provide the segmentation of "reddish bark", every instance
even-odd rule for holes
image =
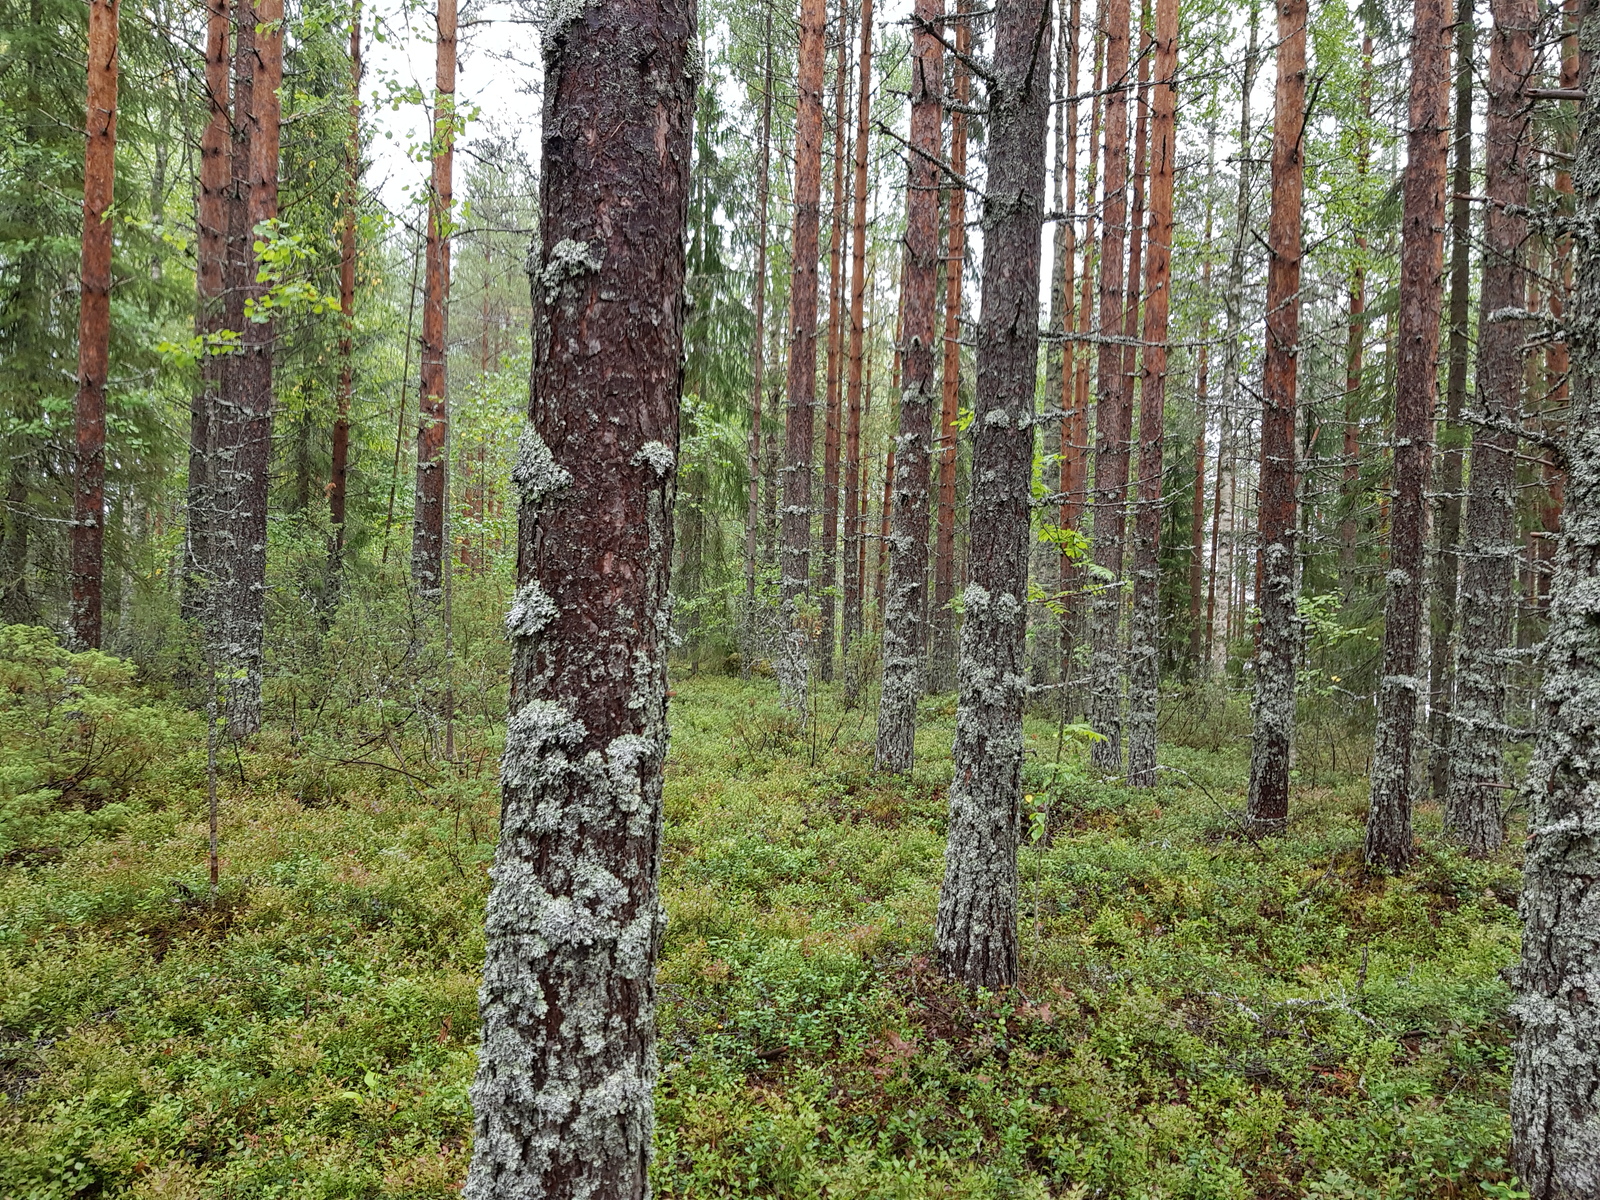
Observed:
[[[939,443],[933,610],[932,617],[931,689],[943,692],[954,686],[956,641],[955,584],[956,485],[960,442],[956,426],[959,415],[961,355],[960,336],[965,256],[966,188],[953,185],[947,188],[946,291],[942,355],[942,400]],[[967,114],[954,109],[950,115],[950,171],[964,179],[967,161]],[[970,20],[963,19],[970,6],[969,0],[958,0],[954,45],[961,54],[969,53],[971,44]],[[958,104],[970,104],[970,75],[958,58],[952,62],[952,95]]]
[[[849,0],[840,0],[838,45],[835,70],[833,207],[830,240],[830,292],[827,339],[822,515],[817,582],[821,631],[815,648],[821,680],[832,681],[836,629],[835,596],[838,572],[839,494],[842,429],[842,359],[845,313],[843,264],[845,251],[847,190],[845,164],[849,154],[847,112],[850,74],[847,67],[850,15]]]
[[[1430,463],[1442,300],[1441,286],[1446,185],[1451,13],[1450,0],[1415,0],[1407,164],[1404,179],[1392,498],[1382,664],[1365,853],[1367,864],[1401,871],[1412,859],[1413,760],[1420,682],[1417,676],[1423,620],[1422,585],[1428,512],[1426,494]]]
[[[90,0],[88,26],[86,138],[81,265],[78,383],[74,409],[75,443],[73,523],[70,536],[71,636],[79,647],[99,648],[101,640],[105,451],[105,399],[109,352],[111,278],[113,238],[109,214],[114,192],[118,73],[118,0]]]
[[[860,449],[865,325],[867,169],[871,92],[873,0],[862,0],[860,16],[860,42],[858,66],[857,113],[853,161],[851,267],[847,395],[846,407],[844,504],[845,522],[843,579],[842,645],[849,655],[861,631],[862,600],[859,547],[862,531],[857,513],[860,502]],[[856,682],[854,665],[850,666],[853,686]]]
[[[1262,396],[1261,459],[1258,510],[1258,605],[1260,610],[1253,703],[1253,735],[1248,813],[1251,824],[1260,829],[1279,830],[1287,820],[1296,659],[1296,518],[1297,474],[1295,438],[1302,242],[1303,136],[1306,99],[1306,0],[1277,0],[1278,47],[1271,173],[1272,203],[1269,219],[1265,365]]]
[[[413,583],[420,597],[433,602],[441,597],[444,569],[444,530],[448,467],[446,456],[448,429],[447,369],[448,353],[447,334],[450,281],[450,253],[452,222],[453,146],[456,130],[457,0],[436,0],[436,78],[420,361],[420,416],[417,441],[417,470],[411,567]]]
[[[1086,466],[1083,441],[1076,438],[1078,419],[1076,380],[1080,346],[1073,336],[1077,331],[1076,284],[1077,223],[1075,213],[1064,218],[1061,258],[1063,311],[1061,316],[1062,350],[1060,395],[1061,419],[1059,440],[1057,485],[1060,495],[1056,522],[1062,531],[1074,529],[1081,502],[1074,494],[1082,488],[1080,477]],[[1070,210],[1077,207],[1077,138],[1081,0],[1071,0],[1064,17],[1066,107],[1057,147],[1065,163],[1064,203]],[[1061,696],[1067,696],[1072,646],[1072,625],[1067,605],[1069,586],[1075,586],[1074,571],[1076,564],[1063,546],[1057,565],[1057,606],[1060,610],[1059,637]]]

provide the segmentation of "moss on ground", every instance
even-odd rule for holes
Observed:
[[[1423,811],[1420,865],[1396,881],[1360,869],[1364,781],[1327,772],[1297,792],[1288,836],[1256,843],[1237,834],[1246,765],[1237,747],[1163,748],[1162,787],[1140,795],[1090,779],[1083,745],[1045,720],[1029,721],[1030,845],[1023,851],[1022,985],[1011,995],[969,995],[942,982],[930,966],[953,717],[948,702],[925,705],[914,775],[885,779],[871,770],[871,711],[841,712],[826,697],[811,728],[790,728],[768,683],[702,677],[675,685],[663,887],[671,921],[662,960],[656,1190],[661,1197],[1517,1197],[1504,1163],[1510,1031],[1502,970],[1516,954],[1515,863],[1466,861],[1439,840],[1437,815]],[[203,745],[194,745],[75,844],[9,860],[0,877],[0,1192],[16,1197],[420,1197],[453,1195],[467,1166],[482,911],[496,804],[492,757],[423,785],[396,771],[339,766],[334,785],[288,738],[264,734],[253,751],[226,760],[221,896],[206,898]]]

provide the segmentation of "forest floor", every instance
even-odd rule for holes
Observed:
[[[1022,854],[1022,984],[1010,994],[968,994],[941,981],[929,959],[942,860],[953,702],[928,702],[910,779],[872,772],[870,715],[826,699],[806,731],[786,724],[770,684],[707,676],[675,683],[663,886],[670,922],[662,961],[656,1186],[659,1197],[1519,1197],[1504,1164],[1510,1029],[1503,970],[1517,952],[1516,863],[1467,861],[1441,842],[1436,812],[1420,812],[1421,861],[1404,879],[1372,878],[1360,867],[1365,781],[1335,774],[1297,790],[1288,835],[1256,842],[1237,833],[1247,765],[1240,744],[1163,747],[1162,787],[1140,794],[1090,779],[1084,746],[1046,718],[1029,719],[1029,841]],[[497,805],[492,754],[444,786],[424,786],[392,769],[342,775],[338,790],[306,787],[300,748],[275,732],[224,764],[221,893],[206,899],[203,739],[95,835],[50,856],[14,856],[0,872],[0,1194],[8,1197],[443,1197],[455,1194],[468,1163],[481,924]]]

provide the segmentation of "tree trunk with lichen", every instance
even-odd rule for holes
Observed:
[[[1593,232],[1600,217],[1600,123],[1592,64],[1600,48],[1600,15],[1593,0],[1583,0],[1579,35],[1588,100],[1582,104],[1573,174],[1577,208],[1573,245],[1575,284],[1565,323],[1570,362],[1566,505],[1551,594],[1549,625],[1541,655],[1544,677],[1539,699],[1539,736],[1523,795],[1531,812],[1520,909],[1524,930],[1521,960],[1513,975],[1518,1032],[1511,1090],[1512,1166],[1534,1200],[1577,1200],[1600,1194],[1600,1121],[1594,1104],[1600,1085],[1600,865],[1595,829],[1600,828],[1600,789],[1594,765],[1600,758],[1600,506],[1600,391],[1593,367],[1600,355],[1600,261]]]
[[[1262,831],[1281,831],[1287,819],[1291,744],[1295,704],[1295,675],[1299,641],[1296,611],[1296,519],[1297,471],[1295,439],[1302,241],[1303,135],[1306,113],[1306,0],[1277,0],[1278,49],[1271,176],[1272,200],[1268,234],[1267,331],[1262,395],[1261,456],[1258,514],[1258,604],[1260,615],[1252,700],[1253,734],[1247,816],[1251,826]]]
[[[969,575],[959,653],[959,695],[946,860],[935,933],[939,966],[952,977],[973,986],[1004,987],[1017,978],[1017,850],[1021,824],[1022,714],[1026,687],[1025,647],[1042,211],[1045,181],[1044,149],[1049,103],[1050,6],[1047,0],[999,0],[995,13],[994,76],[989,88],[988,175],[983,210],[984,239],[982,304],[977,332]]]
[[[488,906],[472,1165],[463,1195],[471,1200],[647,1197],[656,1070],[654,966],[665,920],[659,894],[671,545],[681,373],[690,128],[696,82],[691,50],[697,20],[694,0],[612,0],[571,6],[546,30],[541,242],[533,275],[534,341],[530,413],[513,478],[520,492],[517,592],[506,624],[513,647],[510,717],[502,766],[502,817]]]
[[[935,26],[943,14],[943,0],[918,0],[914,10],[911,131],[904,262],[901,277],[901,327],[902,364],[898,429],[895,442],[892,520],[882,639],[883,671],[875,758],[878,769],[907,773],[913,766],[917,701],[922,693],[924,611],[929,552],[929,483],[933,404],[936,393],[935,350],[938,312],[939,174],[942,122],[942,47]]]
[[[70,535],[70,637],[79,649],[98,648],[101,643],[106,415],[105,404],[109,349],[113,228],[110,217],[114,185],[118,78],[118,0],[91,0],[88,20],[86,138],[81,257],[78,382],[74,408],[73,520]]]
[[[851,270],[845,421],[844,524],[844,558],[842,576],[841,632],[848,696],[857,696],[862,682],[857,645],[862,631],[861,502],[861,438],[863,414],[863,368],[865,356],[865,297],[867,285],[867,217],[873,9],[871,0],[862,0],[860,39],[857,72],[857,114],[853,162]]]
[[[1098,769],[1113,773],[1121,770],[1121,711],[1120,614],[1131,413],[1131,382],[1123,372],[1124,348],[1116,342],[1124,321],[1124,251],[1127,237],[1128,107],[1126,91],[1105,97],[1105,175],[1102,210],[1096,431],[1092,529],[1094,578],[1089,620],[1091,649],[1089,723],[1102,738],[1091,748],[1091,760]],[[1108,0],[1105,12],[1106,80],[1125,84],[1129,66],[1129,0]]]
[[[816,404],[816,336],[818,297],[817,261],[819,241],[823,123],[822,96],[826,51],[826,0],[803,0],[800,11],[790,296],[790,331],[787,375],[780,581],[783,626],[775,667],[786,708],[803,716],[807,704],[809,639],[804,609],[810,589],[810,566],[814,416]]]
[[[1519,548],[1516,525],[1516,428],[1522,409],[1524,324],[1494,316],[1522,309],[1528,301],[1523,257],[1532,162],[1522,90],[1533,66],[1532,29],[1535,23],[1534,0],[1494,0],[1489,60],[1485,172],[1486,205],[1476,393],[1486,423],[1473,427],[1468,505],[1464,539],[1450,761],[1445,802],[1446,829],[1474,854],[1487,854],[1502,842],[1501,800],[1506,682]]]
[[[1451,0],[1415,0],[1407,164],[1404,179],[1394,443],[1394,489],[1382,661],[1364,861],[1389,870],[1401,870],[1411,861],[1415,736],[1422,680],[1418,676],[1423,621],[1422,586],[1428,512],[1425,492],[1429,474],[1440,327],[1450,81]]]
[[[1178,0],[1156,0],[1155,84],[1151,118],[1150,213],[1143,330],[1144,358],[1140,400],[1140,438],[1134,530],[1134,572],[1129,654],[1128,783],[1134,787],[1154,787],[1156,772],[1156,722],[1159,685],[1160,585],[1159,543],[1161,518],[1168,319],[1170,305],[1173,211],[1178,13]]]

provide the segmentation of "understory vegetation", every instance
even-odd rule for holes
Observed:
[[[848,709],[825,687],[804,728],[782,712],[772,682],[703,674],[674,681],[663,886],[670,921],[659,969],[660,1060],[654,1186],[660,1197],[1517,1197],[1505,1160],[1511,1028],[1502,971],[1517,955],[1516,862],[1466,859],[1440,836],[1438,813],[1423,807],[1418,867],[1392,879],[1361,867],[1366,780],[1325,766],[1298,787],[1286,837],[1254,840],[1240,825],[1248,754],[1242,696],[1172,694],[1158,787],[1137,793],[1093,779],[1076,730],[1041,712],[1028,719],[1027,824],[1021,871],[1021,986],[1005,994],[974,993],[942,980],[929,961],[944,842],[954,701],[925,701],[909,778],[873,772],[871,707]],[[468,1165],[483,909],[496,825],[498,727],[460,717],[454,762],[430,748],[438,732],[397,720],[364,751],[350,727],[283,721],[219,755],[220,889],[208,893],[206,722],[103,655],[68,655],[45,633],[7,629],[0,695],[0,1194],[12,1198],[453,1196]]]

